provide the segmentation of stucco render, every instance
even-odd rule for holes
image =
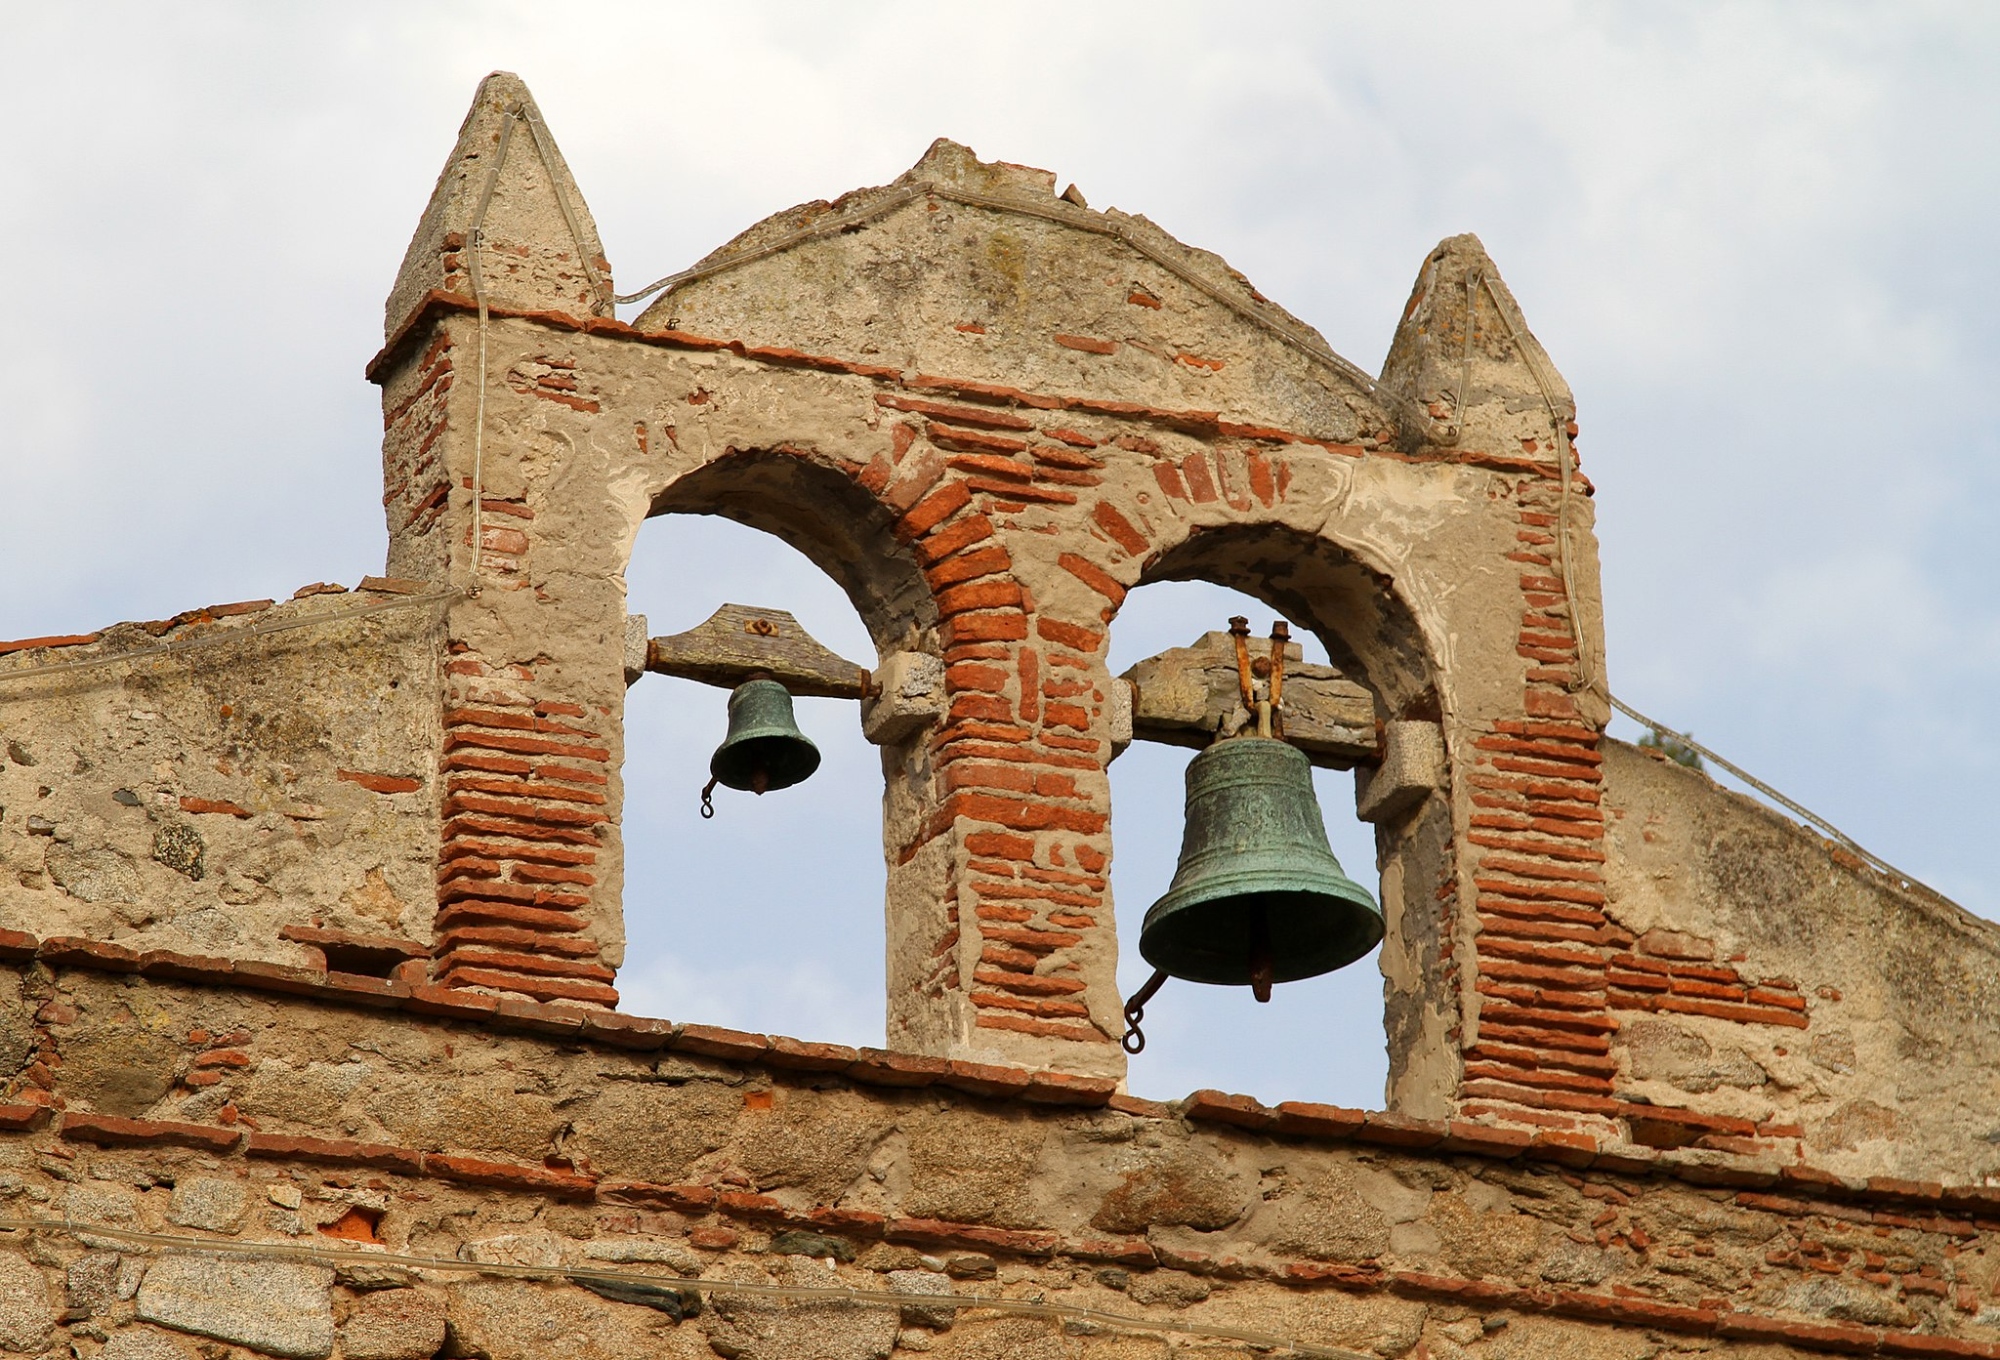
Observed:
[[[1221,261],[1025,168],[940,141],[897,183],[780,213],[726,244],[624,324],[590,212],[523,85],[503,74],[483,83],[390,294],[381,353],[386,575],[0,651],[0,1351],[92,1357],[346,1357],[1357,1354],[1387,1356],[2000,1355],[1994,928],[1688,771],[1603,736],[1610,711],[1592,509],[1571,394],[1476,238],[1451,237],[1425,258],[1379,379],[1345,360]],[[1356,760],[1357,810],[1377,827],[1388,1088],[1377,1113],[1200,1092],[1168,1106],[1124,1093],[1108,771],[1146,698],[1105,664],[1126,592],[1168,578],[1237,587],[1316,635],[1380,735]],[[877,648],[858,719],[882,751],[888,1046],[865,1051],[621,1013],[623,701],[652,656],[625,603],[624,564],[648,516],[717,512],[791,542],[846,590]]]

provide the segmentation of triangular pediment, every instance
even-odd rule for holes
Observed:
[[[789,209],[753,226],[681,276],[637,320],[641,329],[674,329],[851,358],[967,382],[1180,411],[1218,412],[1225,420],[1274,425],[1339,443],[1386,443],[1396,426],[1369,373],[1333,353],[1319,333],[1265,298],[1219,256],[1183,245],[1142,216],[1090,209],[1074,186],[1058,196],[1053,172],[980,159],[968,148],[941,138],[896,182]]]

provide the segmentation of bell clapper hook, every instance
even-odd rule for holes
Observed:
[[[1128,1000],[1124,1003],[1123,1014],[1128,1027],[1121,1039],[1121,1046],[1128,1054],[1137,1055],[1145,1049],[1146,1041],[1140,1027],[1144,1014],[1144,1007],[1167,981],[1169,974],[1163,969],[1156,969],[1148,981]]]
[[[700,814],[703,819],[712,819],[716,813],[711,797],[720,780],[712,777],[702,789],[700,795]]]

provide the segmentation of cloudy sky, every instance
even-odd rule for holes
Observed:
[[[0,238],[7,402],[0,409],[0,637],[67,632],[380,571],[379,407],[360,370],[381,341],[381,302],[479,76],[502,67],[525,76],[578,177],[624,288],[682,267],[768,212],[895,177],[939,134],[1036,166],[1225,257],[1366,369],[1377,369],[1418,264],[1441,236],[1478,232],[1579,397],[1584,465],[1597,486],[1613,690],[1630,704],[1691,731],[1974,911],[2000,917],[1992,845],[2000,744],[1988,705],[2000,690],[2000,466],[1993,423],[2000,268],[1990,240],[2000,197],[2000,11],[1979,4],[1719,4],[636,4],[49,5],[0,0]],[[813,785],[696,822],[692,798],[721,723],[720,693],[649,679],[634,710],[630,1010],[859,1042],[880,1041],[880,877],[872,754],[839,704],[802,706],[830,758]],[[1368,965],[1288,989],[1269,1007],[1183,984],[1162,994],[1134,1089],[1168,1097],[1200,1085],[1376,1106],[1382,1097],[1378,981]],[[857,659],[866,649],[846,602],[785,550],[731,526],[675,521],[649,525],[631,579],[656,633],[691,625],[725,598],[787,607]],[[1128,987],[1145,974],[1131,948],[1138,917],[1172,871],[1181,752],[1136,750],[1114,767]],[[1152,587],[1121,618],[1119,665],[1217,624],[1233,602],[1195,588]],[[1372,853],[1343,778],[1326,778],[1321,791],[1344,863],[1370,880]]]

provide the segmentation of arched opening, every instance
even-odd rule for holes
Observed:
[[[700,817],[698,797],[714,750],[727,731],[727,690],[667,675],[645,674],[628,689],[625,710],[624,810],[626,962],[619,977],[625,1010],[864,1046],[883,1043],[884,941],[883,771],[901,752],[868,745],[854,700],[794,696],[797,724],[821,751],[822,763],[810,780],[763,797],[719,788],[712,820]],[[788,611],[818,643],[867,670],[889,652],[934,646],[935,608],[914,559],[890,534],[890,513],[845,476],[790,452],[730,454],[680,477],[655,496],[626,571],[628,613],[646,615],[648,635],[661,638],[694,629],[727,602]]]
[[[1231,615],[1246,615],[1260,639],[1275,617],[1287,619],[1309,662],[1332,665],[1374,693],[1379,716],[1435,717],[1438,701],[1417,627],[1385,581],[1324,542],[1275,527],[1247,526],[1195,535],[1150,564],[1144,582],[1126,597],[1112,630],[1109,668],[1114,675],[1163,650],[1191,646],[1205,633],[1224,629]],[[1171,981],[1146,1010],[1147,1048],[1129,1064],[1131,1089],[1154,1098],[1172,1098],[1206,1086],[1246,1093],[1271,1102],[1297,1098],[1372,1109],[1383,1107],[1399,1049],[1406,1063],[1411,1049],[1393,984],[1385,1001],[1386,958],[1379,950],[1336,972],[1279,986],[1269,1004],[1258,1004],[1247,989]],[[1128,997],[1153,971],[1137,952],[1140,925],[1175,873],[1183,825],[1184,775],[1193,750],[1137,740],[1111,765],[1114,853],[1112,874],[1120,928],[1119,987]],[[1412,923],[1400,918],[1403,893],[1384,889],[1383,867],[1399,841],[1356,817],[1355,775],[1344,770],[1314,769],[1314,786],[1334,852],[1348,875],[1376,896],[1389,920],[1391,950]]]
[[[1129,1085],[1135,1093],[1168,1100],[1205,1087],[1252,1094],[1264,1100],[1300,1099],[1371,1108],[1380,1106],[1388,1068],[1382,1030],[1382,982],[1375,951],[1343,970],[1277,987],[1270,1004],[1255,1003],[1248,989],[1172,981],[1146,1009],[1147,1049],[1130,1060]],[[1111,876],[1120,925],[1120,995],[1131,996],[1153,971],[1138,953],[1139,928],[1148,907],[1163,894],[1174,874],[1183,825],[1184,771],[1196,752],[1183,747],[1136,740],[1110,767],[1115,852]],[[1114,675],[1163,650],[1190,645],[1204,633],[1224,628],[1232,615],[1247,615],[1260,638],[1277,612],[1243,593],[1204,582],[1167,582],[1139,588],[1127,597],[1111,635],[1110,668]],[[1354,816],[1353,776],[1344,772],[1315,768],[1313,781],[1334,853],[1350,877],[1379,896],[1374,830]],[[1308,661],[1327,665],[1326,649],[1294,622]]]
[[[713,820],[699,816],[698,792],[707,780],[710,754],[725,735],[727,690],[690,680],[649,673],[629,688],[625,708],[624,814],[626,963],[618,976],[623,1008],[635,1013],[857,1044],[882,1043],[883,952],[880,927],[885,870],[881,851],[880,754],[865,741],[853,701],[807,697],[793,700],[799,728],[819,747],[823,764],[805,783],[763,796],[718,789]],[[672,514],[650,519],[642,529],[627,573],[629,611],[645,615],[654,637],[691,630],[727,601],[786,609],[826,647],[866,665],[873,660],[869,634],[840,588],[803,555],[766,534],[719,517]]]

